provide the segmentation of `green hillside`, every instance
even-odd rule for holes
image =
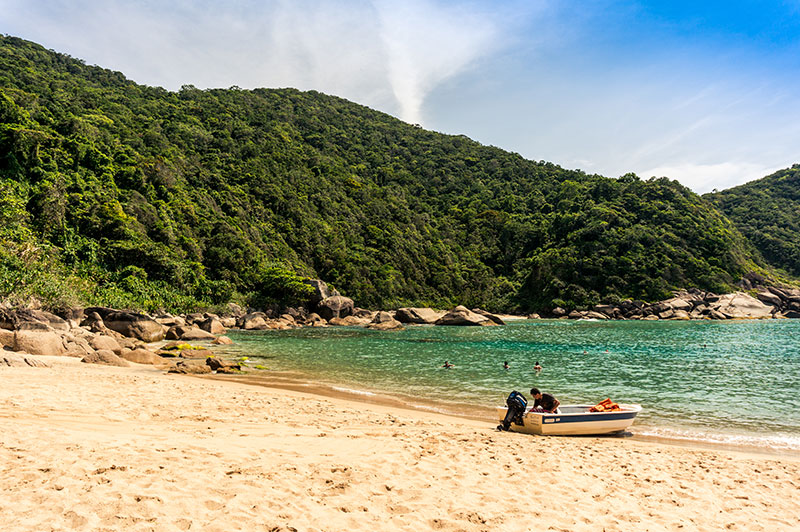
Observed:
[[[794,276],[800,276],[800,164],[795,164],[790,168],[782,170],[761,179],[720,192],[703,196],[712,202],[733,221],[742,234],[756,247],[767,261]]]
[[[199,90],[188,85],[177,92],[135,84],[119,73],[92,66],[14,37],[0,37],[0,298],[21,302],[34,295],[49,305],[96,303],[131,307],[184,309],[235,301],[256,305],[293,301],[303,296],[299,279],[308,276],[324,279],[362,306],[387,308],[404,304],[447,306],[456,303],[498,310],[531,310],[561,306],[572,307],[629,297],[654,300],[668,296],[671,289],[693,287],[723,292],[760,261],[734,226],[709,203],[676,182],[664,178],[644,181],[631,174],[615,180],[536,161],[464,138],[430,132],[345,100],[311,91],[256,89]]]

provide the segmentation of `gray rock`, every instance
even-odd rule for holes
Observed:
[[[770,318],[775,311],[774,307],[765,304],[753,297],[743,292],[736,292],[731,294],[726,294],[720,297],[717,301],[710,305],[713,310],[732,318]]]
[[[81,360],[81,362],[86,363],[124,367],[130,367],[129,363],[118,356],[113,351],[103,349],[89,355],[88,355]]]
[[[487,318],[495,324],[498,325],[505,325],[505,322],[498,316],[482,309],[478,308],[473,308],[472,312],[479,314]]]
[[[458,306],[449,311],[443,316],[435,322],[435,325],[450,326],[480,326],[493,324],[490,320],[484,316],[475,313],[462,306]]]
[[[311,286],[314,291],[310,297],[309,300],[312,306],[326,299],[331,296],[331,294],[327,285],[324,281],[320,280],[312,279],[308,279],[303,281],[305,283]]]
[[[253,312],[245,315],[239,319],[239,328],[247,330],[259,330],[267,328],[266,315],[262,312]]]
[[[212,371],[216,371],[218,373],[234,373],[241,370],[241,368],[239,364],[235,362],[221,359],[211,356],[206,359],[206,364]]]
[[[182,327],[171,327],[167,333],[166,339],[171,340],[182,340],[186,341],[199,340],[213,340],[216,336],[197,327],[189,326],[184,326]]]
[[[164,363],[164,359],[153,352],[143,348],[131,349],[125,348],[120,355],[122,359],[139,364],[156,365]]]
[[[758,300],[767,305],[779,308],[783,306],[783,301],[789,298],[782,298],[774,293],[765,291],[759,291],[756,296]]]
[[[444,316],[445,312],[441,312],[425,307],[404,307],[396,310],[395,319],[401,323],[420,324],[433,324],[439,319]]]
[[[218,318],[210,317],[200,323],[199,326],[201,329],[214,335],[220,335],[225,333],[226,331],[225,327],[222,324]]]
[[[22,324],[20,329],[15,331],[14,346],[14,351],[22,351],[34,355],[53,355],[62,356],[66,354],[66,349],[63,341],[60,335],[42,323],[38,324],[29,323]],[[44,327],[43,329],[38,327],[38,325]]]
[[[320,301],[317,306],[317,312],[323,319],[328,320],[334,317],[346,317],[352,314],[354,306],[353,300],[347,297],[336,295],[338,296],[331,296]]]
[[[103,318],[103,322],[106,327],[127,337],[136,338],[145,342],[154,342],[163,340],[165,332],[163,326],[154,320],[142,314],[130,312],[118,311],[107,313]]]
[[[122,347],[117,340],[109,336],[98,334],[91,338],[88,343],[93,350],[109,350],[118,355],[122,352]]]
[[[182,360],[178,360],[175,365],[169,368],[168,373],[187,374],[208,374],[212,371],[210,367],[206,365],[205,360],[200,361]]]

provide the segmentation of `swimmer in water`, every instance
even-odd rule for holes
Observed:
[[[541,372],[543,368],[538,361],[535,364],[534,369],[537,373]]]
[[[504,361],[504,365],[503,366],[504,370],[508,370],[510,366],[509,365],[508,361]]]
[[[454,365],[449,363],[446,359],[442,367],[448,369],[450,369],[454,367]]]

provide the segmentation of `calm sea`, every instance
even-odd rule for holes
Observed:
[[[502,404],[507,393],[516,388],[527,396],[532,385],[553,394],[563,403],[593,404],[608,397],[618,402],[641,404],[644,409],[631,430],[634,434],[794,451],[800,451],[800,320],[716,321],[622,321],[520,320],[500,327],[451,327],[411,326],[401,331],[387,332],[353,328],[304,329],[254,332],[232,331],[232,354],[249,357],[248,364],[265,366],[273,374],[316,383],[352,393],[388,395],[444,412],[461,412],[470,407],[487,414],[487,408]],[[446,359],[456,367],[448,370],[441,367]],[[544,369],[538,374],[533,368],[537,360]],[[507,360],[511,369],[502,369]]]

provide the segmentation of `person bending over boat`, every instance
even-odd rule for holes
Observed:
[[[534,400],[534,404],[530,411],[549,413],[558,413],[558,407],[561,403],[552,395],[547,393],[543,393],[537,388],[533,388],[529,391]]]

